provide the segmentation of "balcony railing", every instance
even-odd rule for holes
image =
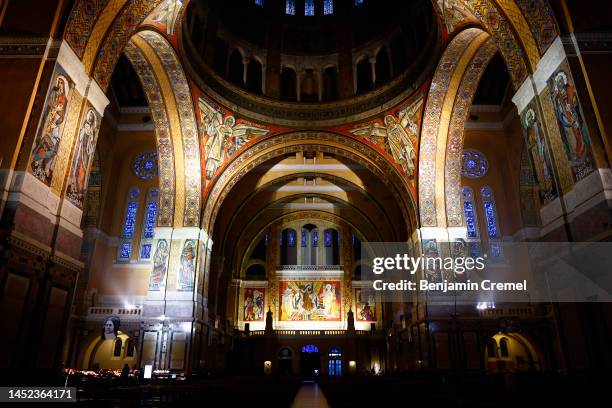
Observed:
[[[276,270],[285,271],[339,271],[343,270],[343,265],[278,265]]]
[[[315,330],[307,329],[303,330],[291,329],[287,329],[283,330],[274,330],[274,334],[281,336],[333,336],[344,335],[348,332],[345,330],[336,329],[328,330]],[[263,336],[265,333],[264,329],[255,331],[243,332],[247,335],[251,337],[258,336]],[[376,331],[356,330],[354,333],[357,335],[374,335],[378,333]]]
[[[90,315],[102,315],[106,316],[113,315],[122,316],[126,318],[137,318],[142,314],[142,309],[138,307],[128,308],[106,307],[90,307],[88,313]]]

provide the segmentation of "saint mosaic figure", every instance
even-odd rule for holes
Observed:
[[[195,270],[195,256],[196,258],[195,244],[195,240],[186,240],[180,257],[180,267],[178,275],[178,290],[185,291],[193,290]]]
[[[164,286],[165,282],[165,278],[167,270],[167,264],[169,253],[168,242],[164,239],[160,239],[157,244],[153,260],[153,269],[151,274],[149,286],[149,290],[160,290]]]
[[[560,70],[553,76],[551,85],[554,91],[553,99],[566,154],[573,172],[575,182],[580,180],[593,171],[592,161],[589,147],[590,143],[588,131],[586,125],[582,116],[576,91],[567,74],[564,70]]]
[[[115,340],[118,334],[119,327],[120,325],[120,321],[119,317],[115,316],[109,316],[105,321],[102,331],[102,336],[101,336],[103,340]]]
[[[35,140],[30,166],[33,173],[38,179],[49,185],[52,179],[54,163],[58,152],[68,104],[70,87],[69,81],[65,76],[58,74],[55,79],[55,84],[51,89],[48,95],[41,125]]]
[[[535,175],[539,188],[540,197],[542,203],[547,203],[556,197],[556,190],[553,182],[552,167],[547,145],[537,119],[535,111],[530,107],[525,113],[524,118],[524,125],[526,132],[528,148],[535,171]]]
[[[89,166],[94,154],[98,128],[98,120],[93,109],[90,108],[85,115],[85,119],[79,132],[74,159],[67,189],[67,195],[71,202],[79,207],[83,206],[82,205],[87,184],[87,175]]]

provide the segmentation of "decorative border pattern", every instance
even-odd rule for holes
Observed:
[[[532,35],[535,40],[541,55],[545,53],[559,33],[558,27],[555,21],[554,14],[547,0],[516,0],[516,4],[520,9],[528,24]]]
[[[125,53],[138,75],[141,82],[151,110],[151,115],[155,124],[155,128],[158,156],[159,176],[160,198],[158,216],[158,227],[164,226],[168,227],[172,225],[174,210],[175,176],[173,146],[168,118],[165,108],[164,102],[159,84],[154,74],[151,66],[142,53],[134,44],[130,43],[125,47]]]
[[[182,138],[184,167],[185,171],[185,205],[183,226],[190,227],[199,225],[201,190],[201,180],[200,153],[196,120],[189,86],[180,62],[170,44],[158,33],[151,31],[143,31],[136,35],[148,42],[155,50],[162,63],[171,85],[179,115]]]
[[[515,89],[520,87],[528,75],[528,70],[525,55],[521,47],[521,42],[515,37],[512,24],[505,16],[501,14],[496,6],[492,4],[492,0],[474,0],[470,1],[462,0],[471,12],[478,18],[489,33],[493,36],[502,55],[505,61]]]
[[[83,57],[87,43],[89,40],[100,13],[105,9],[110,0],[84,0],[75,2],[66,27],[64,38],[75,52],[79,58]]]
[[[456,96],[447,139],[445,171],[445,189],[447,226],[456,227],[463,225],[463,214],[461,200],[462,153],[463,149],[465,123],[470,112],[472,101],[481,78],[489,62],[498,50],[496,44],[491,37],[480,48],[469,64],[463,77]]]
[[[93,65],[93,77],[104,91],[107,89],[115,66],[121,54],[138,26],[162,0],[142,0],[138,1],[130,2],[120,13],[107,32],[98,52]]]
[[[441,58],[433,78],[430,88],[422,124],[419,154],[418,178],[419,196],[419,206],[421,226],[437,226],[437,217],[435,191],[435,182],[437,139],[442,111],[442,106],[454,73],[461,56],[469,45],[475,38],[484,32],[480,29],[472,28],[460,32],[450,43]]]

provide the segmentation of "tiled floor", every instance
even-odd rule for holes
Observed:
[[[304,383],[299,390],[293,403],[291,408],[328,408],[329,406],[324,394],[319,387],[317,383]]]

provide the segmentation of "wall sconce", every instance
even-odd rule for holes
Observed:
[[[267,374],[271,374],[272,370],[272,362],[270,361],[265,361],[264,364],[264,373]]]
[[[349,372],[351,373],[355,373],[356,369],[356,361],[352,360],[348,363],[349,368]]]

